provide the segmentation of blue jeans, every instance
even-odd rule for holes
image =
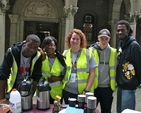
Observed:
[[[136,99],[135,94],[136,90],[126,90],[118,88],[117,93],[117,113],[120,113],[124,110],[128,108],[129,109],[135,110],[136,103]]]

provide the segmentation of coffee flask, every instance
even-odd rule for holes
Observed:
[[[21,95],[21,98],[22,102],[21,100],[22,106],[22,111],[27,111],[32,109],[32,92],[31,94],[32,90],[32,86],[33,87],[32,83],[29,78],[30,77],[26,77],[19,86],[19,90]]]
[[[43,80],[39,81],[39,82],[37,86],[38,88],[37,94],[38,98],[37,96],[37,109],[44,110],[51,108],[50,107],[50,94],[49,90],[50,92],[50,87],[48,81],[44,80]]]

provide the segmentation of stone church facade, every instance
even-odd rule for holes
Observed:
[[[133,34],[139,43],[141,44],[141,7],[141,0],[0,0],[0,54],[1,54],[0,58],[0,62],[2,61],[5,51],[14,43],[19,42],[24,40],[28,34],[35,34],[39,36],[42,42],[45,37],[50,35],[55,37],[58,41],[58,49],[62,52],[65,48],[65,38],[71,29],[76,28],[80,29],[86,34],[88,46],[97,41],[97,35],[100,29],[105,28],[109,29],[111,33],[111,40],[110,42],[111,46],[116,47],[118,41],[116,38],[116,24],[119,20],[124,19],[128,20],[134,32]]]

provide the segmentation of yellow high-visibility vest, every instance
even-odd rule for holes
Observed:
[[[89,60],[90,60],[92,56],[92,52],[91,54],[90,51],[84,48],[82,48],[79,56],[77,60],[77,67],[76,65],[77,69],[77,73],[78,87],[78,93],[81,94],[82,94],[82,93],[86,88],[89,76]],[[63,55],[66,56],[67,72],[66,70],[65,78],[63,80],[63,89],[64,89],[66,85],[69,81],[72,68],[72,62],[70,61],[73,61],[69,58],[71,58],[71,49],[67,49],[69,50],[64,51]],[[93,87],[91,87],[90,91],[93,92]]]
[[[115,79],[116,73],[116,64],[115,60],[117,55],[116,53],[116,49],[112,48],[111,49],[109,61],[109,65],[110,71],[109,70],[110,79],[110,83],[109,83],[112,90],[114,91],[116,88],[116,83]],[[96,73],[94,81],[94,88],[95,90],[98,86],[98,81],[99,73],[99,69],[100,68],[96,67]],[[90,48],[90,51],[92,51],[96,60],[96,62],[99,66],[99,59],[98,50],[93,48]]]
[[[47,81],[48,77],[49,77],[53,75],[56,76],[60,76],[61,74],[61,70],[65,69],[64,68],[61,64],[59,60],[57,59],[59,58],[55,58],[55,60],[52,66],[52,69],[50,69],[48,57],[46,55],[46,59],[42,62],[42,73],[43,77],[41,79],[45,78]],[[51,88],[50,94],[53,99],[55,99],[56,95],[58,95],[62,97],[62,81],[55,81],[57,82],[49,83],[49,84]]]
[[[11,72],[8,80],[8,88],[7,92],[10,92],[12,89],[15,83],[17,77],[18,71],[18,67],[15,59],[13,54],[11,50],[11,48],[9,48],[11,52],[11,54],[13,58],[13,63],[11,68]],[[39,52],[37,52],[37,54],[32,60],[32,64],[30,70],[30,72],[31,76],[34,68],[34,66],[35,64],[39,57],[40,57],[41,53]]]

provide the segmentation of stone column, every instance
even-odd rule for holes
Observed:
[[[135,34],[136,36],[136,25],[137,19],[141,18],[141,13],[137,11],[133,12],[129,12],[129,13],[125,15],[126,21],[127,19],[130,23],[131,28],[133,31],[133,36],[136,37]]]
[[[0,64],[2,62],[5,50],[5,14],[0,11],[0,55],[1,53],[0,58]]]
[[[78,9],[78,7],[75,7],[71,5],[70,6],[66,6],[64,7],[67,18],[66,16],[66,23],[65,36],[66,37],[70,31],[74,28],[74,16]]]
[[[5,0],[1,0],[3,1],[0,0],[0,64],[2,63],[4,54],[5,54],[5,14],[6,10],[10,9],[9,8],[8,2]]]
[[[19,15],[9,14],[10,22],[11,22],[10,29],[10,47],[13,43],[17,42],[17,24],[18,20],[18,16]]]
[[[65,33],[66,19],[67,18],[61,18],[61,24],[59,29],[62,30],[59,32],[61,32],[59,37],[61,37],[59,40],[59,44],[57,44],[61,46],[59,46],[61,54],[64,50],[65,42],[65,34],[63,33]]]
[[[116,28],[117,20],[112,20],[110,21],[109,22],[110,26],[111,24],[111,37],[110,44],[112,47],[116,47],[118,42],[117,43],[118,39],[116,37]]]
[[[136,37],[136,22],[132,23],[130,23],[131,28],[133,31],[132,35],[135,37]]]

